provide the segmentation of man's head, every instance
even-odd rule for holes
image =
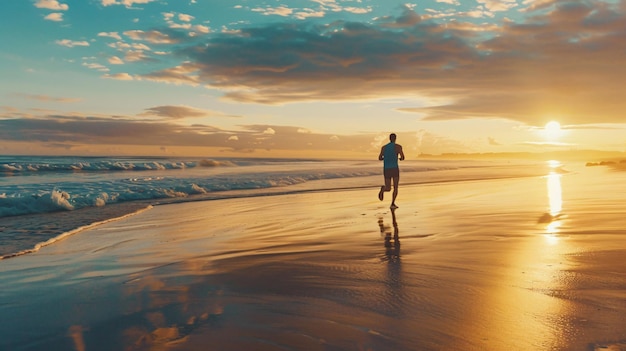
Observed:
[[[391,133],[389,136],[389,138],[391,142],[395,142],[396,140],[396,135],[395,133]]]

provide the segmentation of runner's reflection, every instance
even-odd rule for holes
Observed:
[[[391,209],[392,216],[393,230],[393,237],[392,235],[391,228],[385,225],[383,219],[379,219],[379,224],[381,233],[384,237],[385,257],[382,259],[389,262],[399,262],[400,258],[400,247],[399,232],[397,220],[395,213],[396,209]]]

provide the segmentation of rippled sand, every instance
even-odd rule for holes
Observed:
[[[388,200],[378,202],[376,186],[370,189],[222,200],[158,206],[136,216],[99,226],[28,255],[0,261],[0,350],[548,350],[626,350],[626,240],[625,217],[626,172],[611,172],[605,168],[588,168],[572,174],[553,174],[542,177],[407,186],[400,189],[397,211],[390,212]]]

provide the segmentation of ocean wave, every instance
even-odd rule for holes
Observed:
[[[0,187],[0,217],[73,210],[88,207],[101,207],[108,204],[144,200],[155,200],[173,198],[183,198],[196,195],[203,195],[219,191],[258,189],[289,186],[314,180],[357,177],[379,174],[378,170],[374,171],[353,170],[339,171],[330,171],[302,172],[234,174],[225,174],[208,177],[164,177],[156,176],[115,179],[104,181],[88,181],[62,182],[46,184],[24,184],[14,191]]]
[[[198,165],[202,167],[221,167],[223,166],[232,167],[237,165],[234,162],[230,161],[221,161],[209,159],[203,159],[198,162]]]
[[[345,179],[345,181],[325,184],[325,187],[341,186],[360,187],[374,185],[372,180],[357,180],[373,176],[381,176],[380,164],[376,162],[352,161],[308,161],[248,159],[225,160],[215,159],[202,159],[198,161],[173,160],[121,159],[76,159],[62,158],[47,162],[51,158],[44,158],[39,162],[28,157],[15,163],[6,162],[7,158],[0,157],[0,163],[4,169],[19,169],[34,173],[24,177],[18,172],[5,183],[0,183],[0,217],[79,210],[85,208],[100,208],[108,205],[141,201],[155,203],[167,199],[199,198],[220,192],[286,187],[320,180]],[[404,163],[402,169],[404,183],[413,176],[424,180],[437,178],[433,172],[463,168],[470,170],[485,166],[485,163],[439,162],[428,161],[424,162]],[[103,173],[62,173],[74,169],[99,171]],[[144,170],[142,174],[124,173],[117,170]],[[63,169],[56,173],[40,173],[46,170]],[[508,168],[515,174],[519,173],[519,167]],[[179,171],[162,171],[171,169]]]
[[[27,196],[21,196],[17,194],[8,194],[4,193],[0,194],[0,217],[20,215],[26,214],[51,212],[65,210],[72,210],[76,207],[70,203],[70,193],[54,190],[47,193]]]
[[[37,174],[47,172],[47,173],[62,172],[105,172],[130,171],[180,170],[181,169],[201,167],[236,167],[237,163],[225,160],[203,159],[195,161],[179,161],[157,160],[116,160],[72,161],[68,162],[65,160],[54,162],[34,162],[31,160],[14,161],[8,162],[4,161],[0,161],[0,177],[5,176]]]

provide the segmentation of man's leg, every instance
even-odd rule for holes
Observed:
[[[380,201],[382,201],[384,197],[384,192],[392,190],[391,189],[391,180],[393,180],[389,177],[385,176],[385,185],[381,186],[378,196]]]
[[[393,179],[393,188],[394,188],[392,197],[392,201],[391,205],[394,206],[395,206],[395,201],[398,194],[399,178],[399,176],[394,176]]]

